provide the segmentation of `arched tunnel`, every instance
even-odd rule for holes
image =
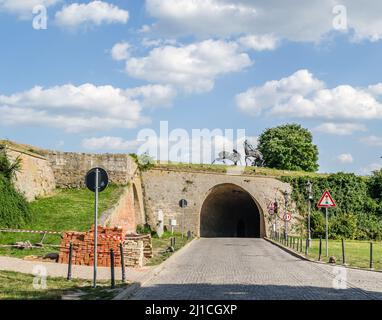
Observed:
[[[225,184],[214,187],[205,200],[202,206],[200,225],[200,237],[238,237],[257,238],[261,236],[260,227],[261,221],[259,208],[250,194],[240,187],[232,184]]]

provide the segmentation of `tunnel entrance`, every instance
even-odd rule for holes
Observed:
[[[260,213],[257,205],[250,194],[246,191],[238,186],[231,184],[225,184],[214,187],[209,194],[202,205],[200,225],[200,237],[229,237],[256,238],[260,237]]]

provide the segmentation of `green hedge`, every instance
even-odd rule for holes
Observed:
[[[325,233],[324,209],[318,209],[316,205],[325,190],[329,190],[337,204],[337,208],[329,210],[329,237],[333,239],[347,238],[348,239],[382,239],[382,203],[381,199],[382,195],[378,190],[379,174],[382,179],[382,175],[376,171],[371,178],[368,178],[340,172],[326,177],[282,177],[281,180],[291,184],[293,188],[292,198],[296,202],[298,211],[303,214],[305,218],[302,222],[304,228],[306,226],[307,210],[306,184],[309,179],[313,184],[313,200],[311,221],[311,225],[313,237],[317,237]]]
[[[28,203],[24,197],[19,193],[15,189],[11,181],[2,174],[0,172],[0,228],[21,228],[23,227],[32,221],[32,214]]]

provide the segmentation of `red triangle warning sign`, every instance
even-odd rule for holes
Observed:
[[[336,207],[336,204],[329,191],[325,191],[322,196],[320,200],[317,205],[317,207],[326,207],[324,208],[332,207]]]

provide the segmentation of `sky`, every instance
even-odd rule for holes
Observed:
[[[243,133],[255,145],[256,139],[265,129],[288,123],[297,123],[310,130],[319,149],[319,172],[351,172],[364,175],[382,167],[382,77],[382,1],[332,0],[307,1],[291,0],[168,0],[80,1],[58,0],[0,0],[0,138],[54,150],[99,153],[150,152],[157,159],[178,161],[209,162],[212,157],[192,157],[191,153],[204,154],[206,146],[200,148],[192,141],[195,131],[206,129],[217,134],[212,144],[215,153],[237,146],[242,153]],[[160,134],[168,130],[170,138],[169,147],[156,153],[157,145],[166,146],[167,136]]]

